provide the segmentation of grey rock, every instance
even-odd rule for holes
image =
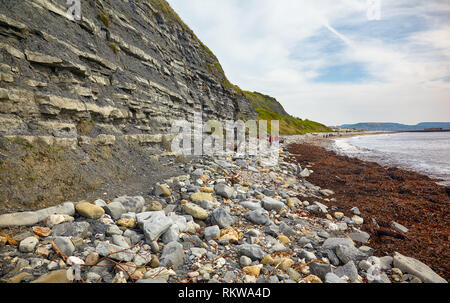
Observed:
[[[164,217],[166,216],[164,211],[150,211],[146,212],[138,213],[136,215],[136,220],[139,227],[142,228],[145,221],[153,217],[157,217],[156,216],[160,217]]]
[[[330,234],[329,233],[325,231],[321,231],[320,233],[319,231],[317,235],[321,237],[326,239],[330,237]]]
[[[148,243],[155,241],[164,233],[168,230],[173,223],[165,215],[163,211],[159,212],[152,212],[156,214],[151,216],[146,220],[144,221],[142,229],[143,229],[147,242]]]
[[[215,225],[207,227],[206,227],[204,232],[204,236],[207,241],[220,237],[220,230],[219,226]]]
[[[110,204],[106,204],[108,205],[104,208],[106,213],[111,216],[114,220],[116,220],[120,219],[121,215],[127,212],[126,208],[119,202],[111,202]]]
[[[237,246],[238,248],[238,254],[240,255],[244,255],[252,259],[253,260],[261,260],[265,255],[264,251],[263,251],[259,245],[255,244],[244,244]]]
[[[54,262],[56,261],[51,261],[47,266],[47,270],[51,271],[57,269],[58,267],[58,263]]]
[[[310,243],[308,243],[302,247],[305,249],[308,249],[313,250],[314,248],[312,244]]]
[[[355,247],[353,246],[338,245],[335,250],[336,254],[341,261],[345,264],[349,262],[350,261],[360,261],[365,259],[369,256],[365,254]]]
[[[318,206],[319,208],[322,213],[326,213],[329,211],[327,210],[328,208],[329,207],[319,202],[316,201],[312,204]]]
[[[286,207],[286,205],[282,202],[274,199],[270,197],[264,197],[262,200],[262,204],[263,208],[269,211],[274,210],[278,211]]]
[[[350,261],[346,263],[346,264],[335,269],[333,272],[335,274],[339,277],[346,276],[352,281],[356,280],[358,276],[358,271],[353,261]]]
[[[370,283],[391,283],[391,282],[389,278],[386,273],[381,273],[377,278],[371,281],[368,282]]]
[[[98,273],[92,272],[88,272],[86,275],[86,277],[85,282],[88,283],[96,283],[97,281],[101,281],[101,277]]]
[[[54,240],[55,244],[68,256],[71,256],[75,250],[75,247],[69,237],[56,237]]]
[[[270,247],[269,252],[271,254],[275,252],[284,251],[286,251],[286,247],[283,244],[278,241],[276,241],[276,243],[271,246],[273,247]]]
[[[201,207],[207,210],[211,210],[214,209],[215,206],[214,202],[209,201],[205,200],[203,200],[200,204]]]
[[[271,276],[267,279],[267,283],[279,283],[279,280],[277,276],[271,275],[273,276]]]
[[[179,240],[179,228],[176,224],[172,224],[167,231],[165,231],[162,235],[162,240],[164,244],[170,243],[170,242]]]
[[[225,282],[229,283],[233,283],[236,279],[236,274],[231,271],[227,271],[224,276],[223,278],[225,281]]]
[[[246,219],[256,224],[261,225],[265,225],[271,223],[271,221],[268,212],[265,210],[260,208],[260,209],[253,210],[246,213],[244,216]]]
[[[204,172],[205,171],[201,168],[198,168],[194,170],[194,172],[193,170],[191,174],[195,177],[199,178],[203,176]]]
[[[106,231],[106,235],[109,236],[118,235],[122,235],[123,233],[123,232],[117,225],[113,224],[110,224]]]
[[[263,190],[263,194],[267,196],[271,197],[275,196],[275,190],[273,189],[267,189],[267,188]]]
[[[340,263],[340,261],[338,257],[336,256],[335,252],[331,249],[325,249],[324,251],[323,249],[323,254],[327,257],[331,264],[335,265],[333,266],[338,266]]]
[[[52,235],[55,236],[68,236],[84,238],[88,237],[90,228],[90,224],[87,222],[83,221],[81,222],[66,222],[59,224],[55,225],[52,229]]]
[[[118,202],[125,208],[126,212],[132,212],[137,213],[141,212],[143,208],[145,203],[145,199],[141,196],[133,196],[135,197],[127,196],[122,196],[112,200],[112,203]],[[117,207],[120,208],[120,207],[121,206]]]
[[[309,205],[304,209],[307,211],[314,214],[315,213],[321,212],[320,211],[320,207],[317,205],[311,205],[307,204]]]
[[[17,240],[15,241],[20,242],[25,239],[30,237],[34,237],[34,233],[30,231],[27,231],[17,234],[14,235],[14,240]]]
[[[381,270],[391,270],[392,268],[393,261],[393,257],[389,256],[379,257],[380,265]]]
[[[311,240],[308,238],[304,236],[302,236],[298,241],[299,245],[302,246],[303,246],[307,244],[311,243]]]
[[[33,237],[28,237],[21,241],[20,240],[19,247],[19,251],[26,253],[30,252],[34,252],[34,250],[39,241],[36,237],[32,236]]]
[[[337,222],[336,224],[338,228],[340,231],[344,231],[347,230],[348,226],[347,227],[347,223],[343,222]]]
[[[441,277],[436,273],[428,266],[420,261],[410,257],[407,257],[397,252],[395,252],[393,259],[393,263],[394,267],[398,268],[404,273],[408,273],[416,276],[425,283],[449,283],[445,279]]]
[[[361,215],[360,210],[359,211],[358,207],[353,207],[350,211],[355,215],[359,215],[357,216]]]
[[[113,235],[112,238],[112,243],[119,246],[123,248],[130,248],[131,240],[121,235]]]
[[[182,245],[180,243],[176,242],[171,242],[164,246],[160,259],[160,265],[164,267],[174,266],[172,267],[177,268],[184,264],[185,256],[184,250]]]
[[[327,263],[321,263],[313,262],[309,264],[310,273],[317,276],[323,281],[325,281],[325,278],[326,274],[332,272],[331,265]]]
[[[209,219],[212,225],[217,225],[221,228],[224,228],[228,226],[234,225],[235,221],[235,220],[225,209],[221,208],[217,208],[210,214],[210,218]]]
[[[347,283],[347,282],[336,275],[337,274],[331,273],[327,273],[325,277],[324,283]]]
[[[110,272],[112,269],[114,265],[114,263],[108,260],[101,260],[97,265],[99,266],[95,266],[91,267],[90,272],[93,272],[98,274],[102,276]]]
[[[299,257],[303,259],[304,257],[307,262],[311,260],[317,259],[317,258],[315,254],[304,249],[302,249],[298,254]]]
[[[262,209],[261,203],[258,201],[259,202],[249,201],[242,201],[244,202],[240,202],[240,205],[251,210],[255,210]]]
[[[370,236],[367,232],[359,231],[357,232],[353,232],[348,234],[349,237],[354,241],[362,243],[368,243]]]
[[[409,229],[402,225],[394,221],[393,221],[391,225],[391,228],[398,232],[405,233],[406,233],[410,230]]]
[[[360,246],[358,249],[365,254],[369,256],[372,256],[374,251],[374,249],[370,247],[366,246]]]
[[[322,244],[322,249],[330,249],[335,250],[337,246],[341,245],[345,246],[349,246],[354,247],[354,245],[351,239],[347,238],[327,238]]]
[[[264,228],[264,232],[269,235],[273,237],[278,237],[278,235],[280,232],[280,227],[275,224],[271,222],[271,223]]]
[[[227,199],[228,199],[232,198],[234,193],[234,189],[224,183],[219,183],[214,186],[215,193]]]
[[[49,215],[54,214],[64,214],[72,216],[75,214],[75,210],[73,202],[65,202],[65,203],[55,206],[47,208],[32,212],[20,212],[0,215],[0,227],[9,226],[19,226],[34,225],[41,221],[45,220]]]
[[[370,268],[373,264],[367,261],[367,260],[363,260],[359,262],[358,266],[361,270],[366,271]]]
[[[309,177],[311,173],[310,172],[307,168],[304,168],[299,174],[300,177],[304,178]]]
[[[281,233],[286,236],[295,236],[296,234],[296,233],[290,226],[283,222],[279,225],[280,234]]]
[[[102,241],[104,242],[99,242],[96,247],[96,252],[101,256],[108,256],[108,257],[118,261],[123,261],[127,262],[132,261],[134,257],[134,253],[132,251],[128,250],[124,250],[124,248],[120,246],[110,243],[106,242],[108,241]]]
[[[252,259],[248,257],[243,255],[243,256],[240,257],[240,264],[242,267],[249,266],[252,264]]]
[[[129,238],[131,242],[131,245],[134,245],[138,243],[144,239],[144,235],[141,234],[129,229],[128,229],[123,232],[123,236]]]
[[[30,260],[30,264],[33,270],[44,265],[50,263],[50,261],[42,258],[31,258]]]
[[[104,208],[107,204],[104,200],[100,199],[98,199],[94,201],[93,204],[100,207]]]

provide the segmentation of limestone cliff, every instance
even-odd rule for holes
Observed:
[[[165,1],[157,0],[140,1],[96,0],[81,0],[82,21],[68,20],[65,0],[7,0],[0,3],[0,63],[1,71],[0,102],[0,134],[6,136],[22,135],[30,141],[36,135],[51,143],[59,143],[74,147],[83,143],[110,144],[119,136],[145,144],[161,142],[161,134],[167,133],[173,119],[193,119],[193,112],[203,112],[205,118],[233,119],[242,115],[255,118],[255,112],[246,98],[238,94],[235,88],[227,80],[217,59],[181,20]]]
[[[111,198],[117,195],[148,195],[155,182],[188,173],[181,170],[183,159],[174,159],[167,151],[171,121],[179,119],[193,121],[193,112],[203,112],[203,119],[252,119],[261,118],[247,95],[238,87],[229,82],[216,57],[183,22],[164,0],[80,0],[81,20],[70,20],[65,0],[1,0],[0,5],[0,212],[43,207],[70,200],[104,198]]]

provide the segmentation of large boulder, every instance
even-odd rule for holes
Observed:
[[[183,247],[180,243],[176,242],[171,242],[164,246],[160,259],[160,265],[166,267],[173,266],[174,268],[178,268],[184,264],[185,255]]]
[[[164,233],[170,228],[173,222],[166,217],[163,211],[159,212],[154,212],[155,214],[144,221],[142,228],[145,236],[148,243],[155,241]]]
[[[398,268],[404,273],[408,273],[416,276],[426,283],[449,283],[445,279],[441,277],[437,274],[428,266],[420,261],[410,257],[407,257],[395,251],[393,263],[394,267]]]
[[[11,226],[23,226],[34,225],[41,221],[45,220],[49,216],[53,214],[61,214],[73,216],[75,213],[74,203],[70,202],[65,202],[65,203],[55,206],[47,208],[32,212],[20,212],[0,215],[0,227]]]
[[[143,208],[145,203],[145,199],[141,196],[122,196],[112,200],[112,203],[118,202],[123,206],[127,213],[128,212],[132,212],[137,213],[141,212]]]
[[[263,208],[269,211],[274,210],[278,211],[286,207],[286,205],[282,202],[274,199],[270,197],[264,197],[262,200],[262,204]]]

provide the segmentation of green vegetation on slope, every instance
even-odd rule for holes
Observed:
[[[253,107],[258,114],[257,120],[279,120],[280,135],[288,135],[303,134],[313,132],[331,132],[331,129],[320,123],[308,120],[308,119],[303,120],[299,118],[289,115],[275,98],[255,92],[244,91],[244,95],[250,100]],[[269,133],[271,129],[269,123],[268,128]]]

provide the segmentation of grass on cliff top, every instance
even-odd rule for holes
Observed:
[[[256,108],[258,115],[257,120],[279,120],[279,131],[280,135],[293,135],[304,134],[314,132],[331,132],[332,130],[324,125],[320,123],[306,119],[305,120],[295,117],[282,115],[276,112],[270,111],[263,108]],[[270,123],[268,123],[268,127],[267,132],[270,133],[271,129]]]
[[[313,132],[331,132],[331,129],[320,123],[308,120],[308,119],[303,120],[299,118],[291,116],[286,112],[281,104],[273,97],[256,92],[243,91],[244,95],[250,100],[253,107],[258,114],[257,119],[260,120],[279,120],[279,127],[280,135],[290,135],[303,134]],[[271,132],[271,126],[269,122],[267,131]]]

